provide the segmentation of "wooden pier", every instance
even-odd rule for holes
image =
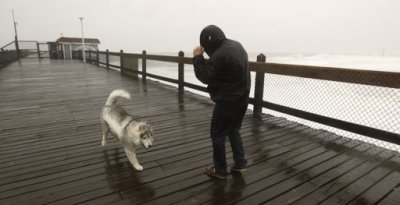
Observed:
[[[400,204],[400,154],[396,152],[339,136],[323,130],[316,130],[294,122],[264,114],[258,120],[249,112],[245,117],[242,130],[243,140],[250,167],[243,175],[231,175],[225,180],[212,179],[203,173],[205,166],[212,163],[211,142],[209,138],[209,125],[213,104],[209,99],[189,92],[179,95],[178,89],[149,80],[144,81],[120,75],[117,71],[109,70],[75,60],[69,61],[56,61],[32,59],[23,59],[0,69],[0,204],[186,204],[308,204]],[[110,136],[107,146],[101,147],[100,110],[110,92],[120,88],[126,89],[132,96],[132,100],[119,102],[132,114],[152,124],[155,132],[154,146],[150,150],[139,149],[138,157],[144,167],[144,172],[135,171],[129,164],[121,146]],[[227,158],[232,162],[231,153],[227,152]]]

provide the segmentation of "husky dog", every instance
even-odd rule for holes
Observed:
[[[102,142],[102,146],[106,146],[106,139],[109,132],[116,137],[123,146],[128,159],[135,169],[139,171],[143,171],[143,167],[140,165],[135,153],[135,150],[142,145],[147,149],[152,146],[153,140],[153,132],[151,126],[145,122],[135,121],[133,117],[126,112],[121,106],[115,104],[118,99],[121,98],[130,99],[130,94],[124,90],[114,90],[109,96],[104,107],[103,107],[101,115],[101,122],[103,135]]]

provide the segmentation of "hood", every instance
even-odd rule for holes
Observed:
[[[204,49],[208,56],[211,56],[214,51],[221,45],[224,40],[226,40],[225,34],[223,32],[220,28],[214,25],[209,25],[203,29],[200,35],[200,44]]]

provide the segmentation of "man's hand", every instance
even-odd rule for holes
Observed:
[[[203,55],[204,51],[204,48],[200,46],[198,46],[194,48],[193,51],[193,56],[202,55]]]

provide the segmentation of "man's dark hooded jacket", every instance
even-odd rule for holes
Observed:
[[[203,83],[208,85],[207,89],[212,100],[216,102],[226,102],[233,101],[241,97],[248,96],[250,88],[250,75],[248,67],[248,57],[246,52],[242,45],[239,42],[232,40],[226,38],[222,30],[216,26],[210,25],[203,29],[200,36],[200,43],[209,57],[210,57],[207,62],[202,55],[194,56],[193,59],[193,63],[196,77]]]

